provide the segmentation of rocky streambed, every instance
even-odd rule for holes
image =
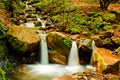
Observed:
[[[49,63],[55,64],[66,65],[68,64],[68,58],[70,51],[71,46],[72,44],[72,40],[76,41],[77,43],[79,58],[80,65],[86,65],[90,63],[90,61],[92,53],[92,49],[91,44],[94,39],[96,48],[94,52],[93,63],[93,64],[97,71],[95,72],[87,70],[86,72],[81,73],[74,73],[70,75],[66,75],[62,77],[58,77],[53,79],[54,80],[79,80],[83,79],[84,80],[89,79],[87,80],[95,79],[102,80],[106,79],[111,80],[117,79],[119,80],[120,66],[119,68],[120,62],[120,52],[119,48],[120,44],[119,35],[119,30],[120,26],[119,21],[119,11],[108,11],[104,12],[100,11],[98,12],[93,8],[91,9],[87,12],[82,12],[82,9],[83,11],[85,7],[80,7],[80,8],[73,5],[69,6],[72,2],[64,2],[64,4],[62,4],[61,0],[56,2],[56,0],[52,1],[46,1],[49,3],[43,4],[44,3],[38,1],[34,3],[35,2],[29,2],[27,3],[27,7],[24,9],[22,14],[17,14],[12,17],[11,21],[15,23],[11,25],[8,25],[7,31],[5,31],[5,36],[0,38],[1,44],[0,49],[1,53],[1,58],[3,62],[4,60],[11,63],[11,64],[7,63],[10,66],[6,65],[10,70],[10,74],[13,73],[16,78],[18,78],[27,72],[25,68],[24,67],[19,69],[19,67],[15,69],[14,71],[13,66],[18,66],[25,64],[34,64],[39,61],[39,47],[41,39],[38,35],[38,33],[47,33],[48,35],[46,40],[47,40],[49,59]],[[39,77],[33,77],[35,78],[31,78],[31,80],[39,80]],[[43,26],[41,22],[40,21],[46,22],[45,23],[45,28],[41,27]],[[3,25],[5,22],[5,18],[3,17]],[[1,13],[1,17],[6,15],[2,14]],[[31,74],[26,77],[30,76],[32,75]],[[11,68],[12,63],[13,65]],[[99,79],[97,78],[100,77]]]

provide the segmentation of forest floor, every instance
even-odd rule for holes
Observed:
[[[99,3],[95,2],[87,3],[77,0],[70,0],[73,2],[78,6],[82,6],[91,7],[89,6],[94,7],[92,6],[99,7],[100,6]],[[120,10],[120,4],[110,4],[108,8],[108,10]]]

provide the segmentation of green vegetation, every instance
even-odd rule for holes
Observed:
[[[7,80],[5,76],[6,72],[3,70],[2,69],[0,66],[0,80]]]
[[[66,46],[70,48],[72,44],[73,43],[69,40],[67,40],[66,37],[63,41],[63,42]]]
[[[22,4],[22,0],[3,0],[1,1],[0,2],[0,8],[4,8],[9,12],[10,12],[13,17],[13,14],[19,14],[23,12],[22,9],[24,8]]]
[[[0,24],[0,39],[5,37],[6,35],[5,29],[6,31],[5,26],[5,25],[1,23]]]

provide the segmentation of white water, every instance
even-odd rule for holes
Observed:
[[[68,65],[73,66],[79,65],[79,61],[78,52],[76,41],[72,41],[72,44],[69,57],[68,61]]]
[[[44,25],[46,25],[46,21],[42,20],[41,19],[38,15],[36,15],[37,21],[41,22],[42,26],[40,27],[45,28],[47,27]]]
[[[79,65],[78,53],[77,46],[75,41],[72,42],[72,46],[71,47],[68,65],[51,64],[48,64],[48,54],[47,49],[46,38],[47,34],[39,34],[41,38],[41,64],[28,65],[26,66],[28,70],[27,75],[28,75],[29,73],[30,75],[29,77],[27,76],[27,79],[28,80],[28,79],[31,80],[31,78],[35,77],[36,79],[36,77],[40,79],[37,80],[51,80],[52,78],[62,76],[68,74],[68,75],[71,74],[79,72],[83,72],[89,70],[95,70],[95,69],[92,65],[88,65],[84,66],[83,65]],[[93,40],[92,45],[93,51],[95,47],[94,46],[95,44]],[[24,76],[26,76],[25,74]],[[25,78],[24,80],[26,80]]]
[[[90,61],[90,65],[93,65],[93,59],[95,48],[95,41],[93,39],[92,44],[92,52]]]
[[[35,27],[35,26],[34,22],[30,21],[32,22],[26,22],[25,25],[26,27],[30,27],[31,28]]]
[[[43,65],[48,64],[49,64],[48,55],[48,51],[46,39],[47,34],[38,34],[41,38],[41,42],[40,49],[41,47],[41,52],[38,53],[41,53],[41,64],[45,64]]]

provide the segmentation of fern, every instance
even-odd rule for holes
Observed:
[[[5,25],[1,23],[0,24],[0,38],[4,38],[6,35],[5,29],[6,31],[5,26]]]

